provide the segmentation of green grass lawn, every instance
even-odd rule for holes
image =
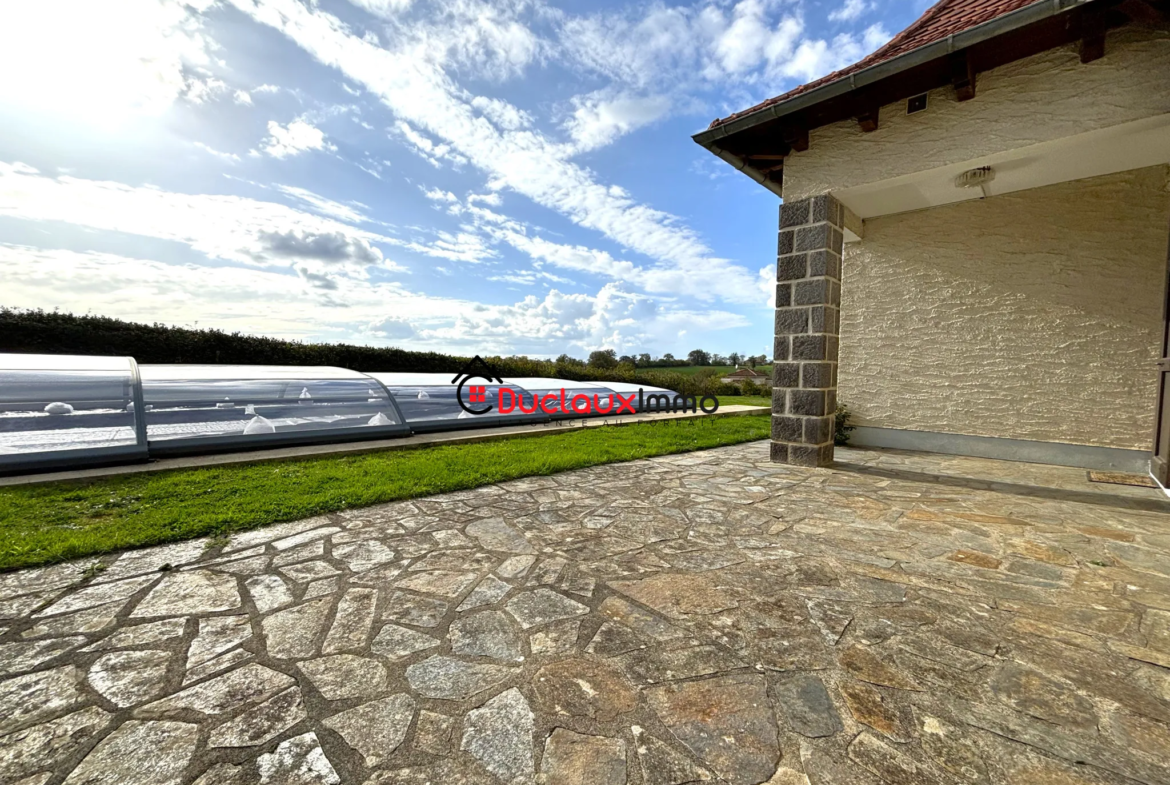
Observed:
[[[136,547],[233,532],[324,513],[438,493],[462,490],[527,476],[544,475],[602,464],[697,450],[768,438],[770,420],[762,416],[741,416],[569,430],[544,436],[344,456],[134,474],[92,480],[0,488],[0,570],[43,564]]]
[[[771,406],[771,398],[767,396],[717,396],[721,406],[741,405],[756,406]]]
[[[638,373],[651,372],[658,371],[672,373],[678,373],[686,375],[693,375],[704,369],[712,369],[719,372],[723,375],[728,374],[736,370],[735,366],[681,366],[677,367],[672,367],[650,368],[639,369]],[[754,369],[766,375],[771,375],[771,365],[759,365]]]

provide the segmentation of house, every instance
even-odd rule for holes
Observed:
[[[738,368],[722,378],[722,383],[739,384],[746,380],[758,385],[771,386],[771,381],[768,375],[747,367]]]
[[[779,220],[772,431],[772,460],[810,466],[828,466],[833,460],[833,411],[839,399],[855,412],[855,444],[1151,473],[1166,485],[1170,434],[1166,292],[1170,215],[1170,5],[1164,0],[942,0],[882,48],[854,65],[712,124],[694,140],[782,198]]]

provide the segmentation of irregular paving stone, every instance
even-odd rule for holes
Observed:
[[[910,785],[928,784],[935,785],[943,785],[943,780],[919,764],[896,747],[886,744],[870,733],[864,732],[856,737],[848,748],[849,758],[856,764],[877,775],[886,782]]]
[[[81,571],[76,563],[64,563],[45,567],[15,571],[0,576],[0,599],[6,600],[24,595],[62,589],[81,582],[82,578]]]
[[[395,552],[378,540],[365,540],[358,542],[340,545],[335,544],[332,550],[333,557],[346,563],[351,572],[362,573],[391,562],[396,558]]]
[[[534,716],[520,691],[513,688],[494,697],[479,708],[468,712],[465,718],[461,748],[479,761],[487,770],[506,783],[529,783],[534,777],[533,743]]]
[[[385,690],[387,683],[385,668],[377,661],[349,654],[339,654],[301,662],[297,665],[327,700],[334,700],[375,695]]]
[[[413,573],[397,582],[398,587],[425,594],[431,594],[451,599],[458,597],[475,581],[476,577],[475,573],[444,571],[433,571]]]
[[[339,601],[334,623],[328,632],[321,651],[326,654],[364,649],[369,637],[374,620],[377,591],[373,589],[352,588],[346,591]]]
[[[922,689],[914,679],[898,670],[894,665],[888,663],[865,647],[854,645],[842,652],[838,658],[841,665],[859,680],[873,684],[907,690],[918,691]]]
[[[511,586],[493,575],[487,575],[457,608],[457,611],[462,612],[498,602],[511,590]]]
[[[187,620],[180,618],[172,618],[123,627],[82,651],[104,651],[170,641],[183,635]]]
[[[321,747],[315,733],[309,732],[281,742],[272,753],[259,756],[257,763],[261,785],[339,785],[340,779]]]
[[[338,577],[331,577],[311,582],[306,589],[301,599],[307,600],[319,597],[331,595],[336,592],[339,582]]]
[[[16,619],[26,616],[33,611],[55,599],[62,593],[58,590],[26,595],[6,600],[0,600],[0,620]],[[40,615],[36,614],[34,618]]]
[[[249,709],[238,717],[215,728],[208,739],[208,747],[245,747],[261,745],[284,732],[305,718],[306,714],[300,689],[292,687]]]
[[[434,537],[440,548],[468,548],[474,545],[467,537],[457,530],[451,529],[430,532],[431,536]]]
[[[397,590],[389,599],[383,618],[395,620],[403,623],[421,627],[435,627],[441,622],[449,607],[448,603],[438,599],[416,596]]]
[[[111,715],[99,708],[91,706],[60,718],[0,737],[0,772],[7,783],[36,771],[52,766],[82,749],[108,724]]]
[[[531,575],[528,580],[529,585],[550,585],[556,583],[560,578],[567,564],[566,559],[556,558],[546,558],[540,562],[537,568]]]
[[[293,548],[277,555],[272,560],[272,566],[277,567],[294,564],[300,562],[323,558],[325,553],[323,540],[317,539],[316,541]]]
[[[188,723],[159,721],[145,722],[131,720],[126,722],[99,743],[63,781],[68,785],[178,785],[181,781],[184,770],[194,754],[198,737],[198,726]]]
[[[173,713],[192,711],[202,714],[209,718],[231,713],[247,705],[260,703],[295,684],[295,680],[288,676],[257,664],[248,664],[238,669],[185,689],[168,697],[163,698],[136,710],[136,716],[165,717]]]
[[[985,753],[965,737],[963,730],[929,714],[920,714],[919,725],[923,749],[937,766],[965,781],[977,783],[981,785],[990,785],[991,780],[985,760]],[[1024,779],[1019,782],[1034,783],[1033,779]]]
[[[446,755],[453,749],[455,740],[456,718],[446,715],[422,709],[419,713],[414,742],[414,746],[423,751],[435,755]]]
[[[38,623],[21,634],[21,638],[34,638],[70,636],[82,633],[92,633],[99,632],[114,624],[117,614],[125,605],[124,600],[86,609],[70,614],[51,618]],[[5,659],[0,655],[0,663]]]
[[[165,678],[172,654],[164,651],[145,650],[116,652],[105,654],[94,662],[88,674],[88,682],[95,690],[117,706],[123,708],[140,703],[158,696],[166,690]]]
[[[1151,609],[1145,612],[1140,629],[1147,640],[1147,647],[1170,654],[1170,612],[1161,610]]]
[[[836,645],[853,619],[852,612],[836,603],[828,600],[807,599],[806,602],[810,618],[820,631],[827,642],[831,645]]]
[[[500,518],[490,518],[473,522],[466,527],[466,533],[477,540],[482,548],[491,551],[500,551],[518,554],[531,554],[536,551],[520,531],[510,526]]]
[[[1098,719],[1091,702],[1077,693],[1072,685],[1015,663],[1008,662],[1003,664],[991,681],[991,689],[999,700],[1012,708],[1059,725],[1088,731],[1097,729]]]
[[[34,669],[86,643],[86,637],[73,637],[0,644],[0,677]]]
[[[143,577],[129,579],[112,583],[86,586],[65,596],[57,602],[33,615],[35,619],[79,610],[118,601],[124,601],[157,579],[156,574]]]
[[[717,586],[708,575],[664,574],[635,581],[613,581],[610,585],[616,590],[672,619],[684,619],[691,615],[707,615],[737,607],[738,603],[733,599],[728,591]]]
[[[198,633],[188,648],[187,665],[189,669],[206,663],[226,651],[235,647],[251,637],[252,628],[247,614],[237,616],[213,617],[200,619]]]
[[[264,614],[290,604],[295,600],[287,583],[280,576],[273,574],[253,576],[247,580],[245,585],[259,613]]]
[[[686,633],[665,620],[650,613],[617,596],[612,596],[605,599],[598,610],[606,618],[631,629],[643,636],[658,641],[666,641],[684,637]]]
[[[379,700],[373,701],[333,716],[325,721],[325,725],[335,731],[353,748],[363,755],[367,767],[376,767],[398,748],[404,739],[414,714],[415,702],[409,695],[403,693]]]
[[[779,713],[785,717],[793,730],[804,736],[812,738],[830,736],[842,730],[842,724],[831,699],[820,678],[809,674],[800,674],[776,684],[773,692]]]
[[[958,550],[947,556],[948,560],[960,563],[991,570],[995,570],[999,568],[1001,564],[1000,560],[986,554],[968,550]]]
[[[866,683],[846,680],[841,682],[839,689],[850,712],[856,721],[872,728],[896,741],[905,742],[910,740],[909,733],[897,711],[887,704],[879,691]]]
[[[765,678],[758,675],[735,675],[652,688],[646,691],[651,706],[669,730],[718,774],[735,785],[755,785],[766,781],[775,770],[780,757],[777,729],[768,697]]]
[[[513,579],[521,577],[528,571],[535,562],[536,556],[515,556],[507,559],[496,569],[496,574],[505,579]]]
[[[272,547],[278,551],[287,551],[338,533],[342,530],[338,527],[328,526],[296,534],[271,542]]]
[[[67,665],[53,669],[19,676],[0,682],[0,735],[21,728],[82,704],[86,700],[80,685],[84,675],[74,666]]]
[[[549,655],[571,651],[576,644],[579,636],[580,622],[575,620],[554,623],[532,632],[529,641],[530,652],[534,655]]]
[[[440,641],[428,635],[393,624],[389,623],[384,626],[371,645],[371,651],[376,654],[380,654],[391,659],[400,659],[413,653],[439,645]]]
[[[224,763],[220,763],[212,766],[197,779],[191,785],[243,785],[245,778],[243,767]]]
[[[589,613],[589,608],[548,588],[539,588],[518,595],[505,604],[505,608],[520,624],[525,629],[555,621]]]
[[[235,609],[240,607],[241,600],[234,577],[201,570],[167,575],[134,610],[130,616],[137,617],[194,615]]]
[[[643,685],[696,677],[745,667],[747,663],[720,647],[712,645],[704,645],[664,651],[656,648],[638,650],[619,657],[615,660],[635,683]]]
[[[489,610],[480,612],[458,619],[451,624],[449,632],[453,654],[468,656],[481,656],[497,660],[518,662],[524,659],[522,652],[522,638],[514,629],[506,616],[500,611]]]
[[[279,571],[294,582],[305,583],[338,575],[340,571],[326,561],[316,560],[290,565],[280,568]]]
[[[547,739],[541,764],[541,773],[548,783],[562,783],[566,785],[623,785],[627,782],[626,767],[626,744],[621,740],[581,734],[562,728],[556,728]]]
[[[328,597],[309,601],[288,609],[277,612],[265,618],[261,624],[265,639],[266,648],[270,656],[280,659],[298,659],[312,656],[316,648],[316,640],[324,624],[331,602]]]
[[[95,579],[94,583],[115,581],[144,574],[170,570],[199,560],[206,548],[206,540],[200,539],[170,545],[160,546],[124,553],[119,557]]]
[[[183,680],[183,685],[185,686],[232,667],[249,659],[254,655],[244,649],[236,649],[213,658],[195,667],[188,669]]]
[[[406,676],[412,688],[418,693],[426,697],[454,700],[463,700],[499,684],[513,675],[515,669],[502,666],[480,663],[471,663],[439,655],[434,655],[421,662],[410,666],[406,669]]]
[[[625,626],[612,622],[607,621],[599,628],[586,648],[587,652],[597,654],[604,657],[612,657],[639,649],[646,648],[647,644],[645,640]]]
[[[647,785],[686,785],[697,782],[705,782],[713,779],[711,774],[680,753],[671,748],[668,744],[653,737],[643,734],[641,728],[635,725],[633,729],[637,743],[637,749],[643,781]]]
[[[538,711],[549,714],[584,717],[603,722],[609,722],[636,709],[638,704],[638,694],[616,669],[604,663],[582,658],[569,658],[542,667],[532,679],[533,700]]]

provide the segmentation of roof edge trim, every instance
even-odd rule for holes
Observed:
[[[692,135],[694,141],[721,156],[716,144],[719,140],[767,121],[780,118],[898,74],[904,71],[1027,26],[1090,4],[1099,0],[1043,0],[1002,15],[976,26],[935,41],[886,61],[881,62],[788,99],[743,116],[725,124],[710,128]]]

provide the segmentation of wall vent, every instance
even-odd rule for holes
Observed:
[[[927,106],[927,94],[923,94],[909,98],[907,102],[907,114],[914,114],[926,110]]]

